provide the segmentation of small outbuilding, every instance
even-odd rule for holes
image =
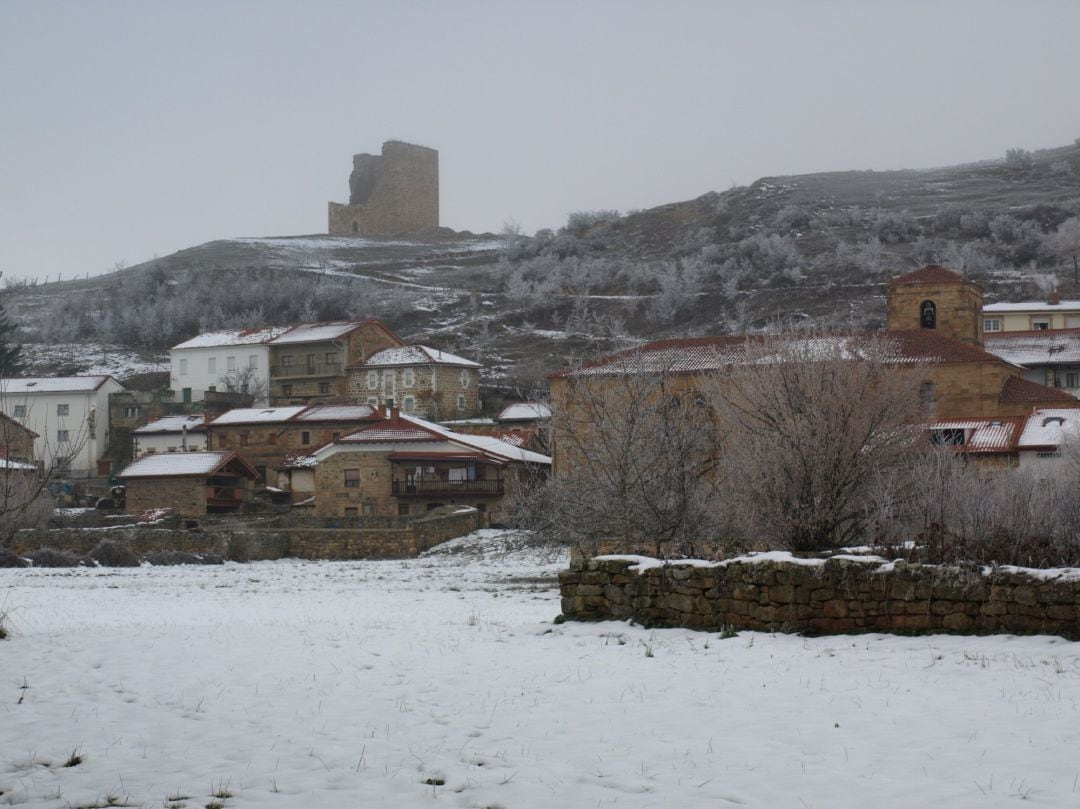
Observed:
[[[234,513],[241,510],[260,475],[253,467],[231,450],[181,453],[155,453],[144,455],[134,461],[118,475],[126,487],[125,510],[131,513],[141,513],[152,509],[169,508],[186,517],[201,516],[210,513]]]

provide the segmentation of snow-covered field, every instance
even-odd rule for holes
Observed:
[[[0,611],[7,610],[12,633],[0,646],[0,804],[53,807],[113,805],[223,807],[595,807],[957,807],[1080,806],[1080,644],[1049,638],[898,637],[877,635],[813,638],[743,632],[732,638],[680,630],[650,630],[619,623],[553,625],[559,606],[552,578],[564,556],[511,546],[501,532],[481,532],[419,560],[345,563],[277,562],[193,568],[0,570]],[[62,766],[74,750],[84,758],[76,767]]]

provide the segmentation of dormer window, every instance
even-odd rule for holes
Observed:
[[[920,326],[924,329],[936,329],[936,304],[931,300],[924,300],[920,305]]]

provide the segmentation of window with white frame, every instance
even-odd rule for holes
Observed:
[[[1076,372],[1067,372],[1065,376],[1066,380],[1065,387],[1073,389],[1080,387],[1080,373]]]
[[[458,410],[464,411],[466,408],[466,397],[463,395],[458,395],[457,400],[457,404]]]
[[[69,442],[69,431],[65,429],[57,430],[57,444],[65,444]]]
[[[1049,330],[1050,324],[1049,319],[1033,319],[1031,323],[1031,330]]]
[[[258,365],[258,355],[249,355],[248,360],[248,367],[252,369],[256,369]]]
[[[209,357],[207,360],[207,371],[212,374],[216,372],[216,357]]]
[[[57,416],[66,416],[70,415],[70,405],[66,403],[57,404]]]
[[[372,370],[367,371],[367,388],[370,390],[374,390],[378,389],[379,383],[379,375],[378,371]]]
[[[984,318],[984,331],[989,332],[994,332],[1001,331],[1002,327],[1001,319],[997,318]]]
[[[414,396],[405,396],[403,405],[405,412],[409,413],[414,412],[416,408],[416,400]]]
[[[463,388],[467,388],[469,385],[469,373],[467,369],[462,369],[459,376],[460,380],[460,383]]]
[[[182,375],[188,375],[188,358],[181,358],[179,361],[179,373]]]
[[[367,402],[368,406],[377,407],[379,402],[377,397],[368,397]]]
[[[237,366],[236,365],[236,356],[228,356],[226,359],[226,363],[227,371],[235,371]]]
[[[402,375],[402,381],[403,387],[412,388],[415,381],[415,372],[413,368],[404,368]]]
[[[14,417],[18,419],[19,418],[25,418],[27,414],[27,405],[14,405]]]

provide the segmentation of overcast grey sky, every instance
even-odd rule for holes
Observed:
[[[496,230],[512,219],[529,232],[562,224],[569,211],[600,208],[635,209],[686,199],[768,175],[842,169],[918,168],[997,157],[1010,147],[1036,148],[1068,144],[1080,133],[1080,2],[1073,0],[890,2],[809,0],[740,2],[268,2],[64,2],[0,0],[0,270],[17,277],[95,274],[216,238],[325,232],[327,200],[346,202],[351,156],[396,137],[440,150],[442,223],[455,229]]]

